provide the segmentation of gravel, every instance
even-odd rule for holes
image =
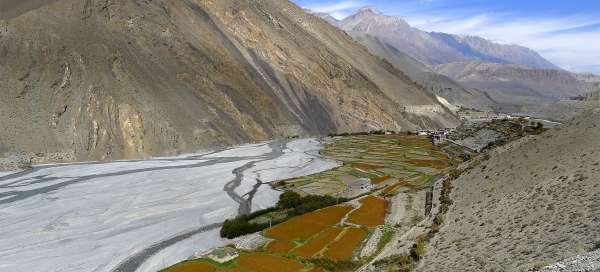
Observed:
[[[585,272],[600,271],[600,250],[596,250],[587,254],[580,255],[557,263],[553,265],[544,268],[540,270],[531,270],[529,271],[550,272]]]

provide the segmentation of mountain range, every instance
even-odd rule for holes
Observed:
[[[477,60],[488,62],[506,64],[521,64],[544,69],[559,69],[534,51],[528,48],[516,45],[507,45],[495,43],[476,36],[464,36],[435,32],[426,32],[411,26],[405,21],[398,17],[386,15],[374,7],[366,7],[334,24],[345,31],[361,33],[377,37],[427,65],[435,65],[456,62],[463,62]]]
[[[389,61],[436,95],[440,95],[455,105],[483,109],[492,108],[505,111],[519,111],[525,106],[556,101],[562,98],[581,95],[600,89],[597,83],[600,77],[590,74],[576,74],[560,69],[531,49],[522,46],[500,44],[475,36],[463,36],[443,33],[422,31],[411,26],[401,18],[386,15],[373,7],[365,7],[342,20],[338,20],[326,14],[320,13],[315,14],[331,24],[345,31],[375,54]],[[439,90],[451,90],[444,93]]]
[[[0,133],[0,153],[28,152],[44,157],[62,158],[66,160],[99,160],[140,158],[284,137],[382,129],[407,131],[423,128],[440,128],[457,125],[458,120],[435,96],[388,62],[374,56],[343,32],[287,1],[274,0],[256,1],[213,1],[187,0],[183,1],[73,0],[30,0],[26,1],[3,1],[0,25]]]

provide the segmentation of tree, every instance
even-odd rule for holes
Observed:
[[[300,195],[298,193],[291,191],[285,191],[280,197],[278,204],[277,204],[280,208],[285,209],[290,209],[295,208],[302,203],[302,199]]]

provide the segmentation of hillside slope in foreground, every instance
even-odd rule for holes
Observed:
[[[420,263],[419,271],[522,271],[530,268],[544,266],[569,257],[588,252],[597,247],[600,237],[600,110],[595,110],[572,120],[570,124],[534,137],[524,138],[490,154],[491,159],[474,168],[455,181],[452,196],[454,204],[448,212],[444,226],[426,248],[426,254]]]

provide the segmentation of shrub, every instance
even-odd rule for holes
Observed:
[[[600,240],[596,241],[595,240],[593,247],[592,251],[593,249],[593,251],[598,250],[600,250]]]

